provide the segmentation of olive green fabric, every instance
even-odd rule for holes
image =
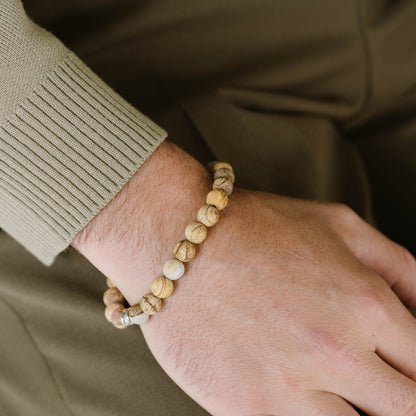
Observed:
[[[144,2],[133,0],[76,0],[56,2],[52,0],[26,0],[25,5],[30,15],[58,37],[117,92],[167,131],[170,139],[203,162],[215,159],[229,160],[235,168],[237,186],[320,200],[345,202],[386,233],[415,252],[416,166],[413,159],[416,152],[416,56],[414,44],[416,37],[416,3],[408,1],[258,0],[243,1],[155,0]],[[105,288],[104,276],[73,250],[62,252],[51,267],[45,267],[5,233],[0,233],[0,412],[1,416],[30,415],[104,415],[198,416],[208,414],[175,385],[152,357],[138,328],[116,331],[104,320],[101,296]]]

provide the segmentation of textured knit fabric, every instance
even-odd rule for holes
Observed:
[[[67,247],[75,236],[115,195],[131,177],[166,136],[166,132],[122,99],[54,36],[38,26],[27,17],[20,0],[1,0],[0,7],[0,226],[41,261],[46,265],[51,265],[57,255]]]

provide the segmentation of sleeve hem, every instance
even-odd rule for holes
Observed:
[[[2,178],[0,178],[0,197],[2,204],[0,211],[0,226],[40,260],[45,266],[50,266],[60,252],[67,248],[77,233],[85,227],[112,199],[167,136],[166,132],[119,96],[83,63],[78,57],[71,52],[25,100],[0,128],[0,145]]]

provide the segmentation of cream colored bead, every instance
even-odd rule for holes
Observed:
[[[233,171],[233,169],[231,165],[229,163],[221,161],[214,161],[209,163],[208,168],[213,172],[214,172],[219,169],[225,168],[230,170]]]
[[[107,286],[110,288],[115,287],[115,284],[108,278],[107,277],[106,282]]]
[[[203,205],[198,211],[197,216],[197,220],[202,223],[207,227],[210,227],[216,224],[219,218],[219,213],[217,208],[213,205]]]
[[[185,231],[185,233],[186,239],[195,244],[199,244],[204,241],[207,235],[207,229],[204,224],[198,221],[194,221],[186,226]]]
[[[159,298],[155,296],[151,293],[146,293],[142,298],[140,302],[140,306],[145,313],[149,315],[153,315],[157,313],[162,307],[162,299]]]
[[[235,176],[233,171],[229,169],[225,168],[221,168],[214,171],[214,175],[213,176],[214,180],[220,177],[223,177],[228,178],[234,185],[235,180]]]
[[[213,205],[219,210],[221,210],[225,208],[228,202],[228,198],[227,194],[223,191],[218,189],[214,189],[207,194],[206,203],[209,205]]]
[[[105,318],[110,322],[112,322],[112,316],[115,311],[117,311],[121,313],[125,308],[122,304],[118,303],[112,303],[106,307],[105,310]]]
[[[233,189],[233,184],[231,180],[229,178],[225,177],[217,177],[213,182],[212,189],[216,189],[223,190],[227,195],[228,196],[232,193]]]
[[[156,278],[152,282],[151,286],[151,290],[154,295],[159,298],[166,298],[172,294],[174,289],[173,281],[169,279],[164,276],[160,276]]]
[[[149,318],[149,314],[143,312],[139,315],[135,315],[137,316],[131,318],[131,322],[136,325],[139,325],[146,322]]]
[[[175,257],[179,260],[183,262],[188,262],[193,258],[195,257],[196,253],[196,247],[194,244],[187,240],[181,240],[175,245],[174,252]]]
[[[176,259],[170,259],[166,261],[163,268],[163,272],[164,276],[171,280],[176,280],[183,276],[185,269],[184,265],[182,262],[175,258]]]
[[[110,305],[112,303],[123,303],[124,299],[123,295],[121,293],[117,287],[112,287],[105,291],[103,297],[103,301],[106,306]]]

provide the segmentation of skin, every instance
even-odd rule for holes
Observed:
[[[180,387],[211,414],[217,416],[326,416],[350,416],[358,414],[351,404],[370,415],[381,416],[416,415],[416,321],[403,304],[416,307],[416,262],[408,251],[381,234],[344,205],[314,202],[235,188],[228,205],[220,214],[220,221],[208,231],[208,237],[198,248],[197,256],[186,266],[185,275],[175,283],[175,292],[164,301],[162,310],[141,327],[147,343],[160,365]],[[72,245],[117,285],[130,303],[136,303],[149,291],[151,282],[160,274],[164,263],[171,256],[175,243],[184,237],[185,226],[194,219],[210,188],[210,173],[193,158],[166,140],[144,164],[115,198],[75,238]]]

